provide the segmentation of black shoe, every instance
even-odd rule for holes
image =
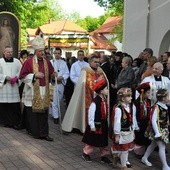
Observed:
[[[16,130],[20,130],[25,129],[20,125],[16,125],[12,128]]]
[[[70,133],[71,132],[62,131],[62,134],[65,135],[69,135]]]
[[[13,128],[15,126],[6,124],[3,126],[6,128]]]
[[[83,134],[79,129],[73,128],[72,133],[76,133],[82,135],[83,137]]]
[[[54,139],[48,136],[44,138],[46,141],[54,141]]]
[[[54,118],[54,124],[58,124],[59,122],[59,118]]]
[[[112,163],[109,159],[109,158],[103,156],[102,158],[101,156],[101,163],[112,164]]]
[[[88,155],[84,153],[83,152],[82,158],[87,162],[92,162],[92,161],[89,155]]]

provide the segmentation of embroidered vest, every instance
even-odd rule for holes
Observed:
[[[138,99],[134,101],[134,105],[136,106],[136,116],[137,122],[140,122],[140,120],[145,119],[145,120],[148,119],[149,121],[151,109],[151,101],[150,99],[146,99],[144,103],[143,101],[141,104],[140,97],[138,97]],[[144,108],[145,106],[146,110]]]
[[[102,98],[97,95],[94,100],[94,101],[96,105],[95,118],[95,122],[101,122],[102,120],[106,120],[107,119],[108,109],[106,101],[102,101]]]
[[[132,125],[132,106],[129,107],[131,107],[130,112],[129,114],[121,105],[116,106],[120,108],[122,113],[121,122],[121,131],[129,131]]]
[[[168,108],[167,110],[158,105],[157,105],[159,109],[159,119],[156,121],[160,121],[158,123],[160,126],[160,128],[167,128],[168,126],[169,119],[168,118]]]

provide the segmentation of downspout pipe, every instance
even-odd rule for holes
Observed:
[[[146,48],[150,47],[149,46],[149,37],[150,23],[150,9],[151,5],[149,4],[151,4],[151,0],[148,0],[147,11],[147,18],[146,31]]]
[[[123,39],[122,50],[125,51],[126,47],[127,49],[126,45],[127,41],[126,43],[126,33],[127,35],[126,30],[126,26],[125,26],[127,22],[127,1],[124,1],[124,8],[123,21]]]

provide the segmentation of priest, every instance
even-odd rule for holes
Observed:
[[[156,102],[157,101],[156,97],[156,93],[158,90],[159,89],[164,88],[162,89],[167,89],[169,92],[170,88],[170,81],[167,77],[163,76],[162,77],[163,68],[163,64],[159,62],[156,62],[153,66],[153,74],[151,76],[145,77],[141,83],[141,84],[143,83],[150,82],[150,94],[149,99],[151,99],[151,105],[153,106]]]
[[[98,81],[104,78],[107,80],[107,79],[103,71],[99,66],[99,60],[98,56],[94,55],[92,55],[89,60],[89,66],[86,67],[81,70],[81,73],[77,83],[72,97],[68,107],[65,114],[62,124],[62,130],[65,132],[70,132],[74,129],[78,129],[81,133],[84,133],[87,125],[88,119],[88,110],[91,103],[93,99],[95,94],[92,88]]]
[[[2,58],[0,58],[0,109],[2,121],[5,127],[9,127],[11,128],[18,129],[21,117],[20,105],[19,86],[19,81],[18,79],[19,75],[22,65],[20,61],[16,58],[14,58],[13,53],[13,48],[9,46],[7,46],[6,48],[5,46],[4,54]]]
[[[44,53],[45,43],[44,39],[39,36],[38,36],[33,40],[32,44],[32,48],[33,47],[35,51],[34,56],[26,60],[21,70],[20,74],[20,78],[25,84],[23,92],[22,101],[24,104],[24,111],[26,115],[27,119],[26,128],[29,134],[30,134],[34,137],[39,139],[43,139],[49,141],[53,141],[53,140],[49,135],[48,117],[49,99],[49,80],[54,79],[55,81],[56,72],[55,74],[54,69],[49,60],[44,57]]]

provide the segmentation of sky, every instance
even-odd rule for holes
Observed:
[[[78,12],[82,18],[83,18],[87,17],[85,16],[98,17],[104,14],[104,8],[100,7],[97,3],[98,2],[94,2],[94,0],[58,0],[58,3],[61,5],[62,9],[68,13],[72,13],[74,11]]]

